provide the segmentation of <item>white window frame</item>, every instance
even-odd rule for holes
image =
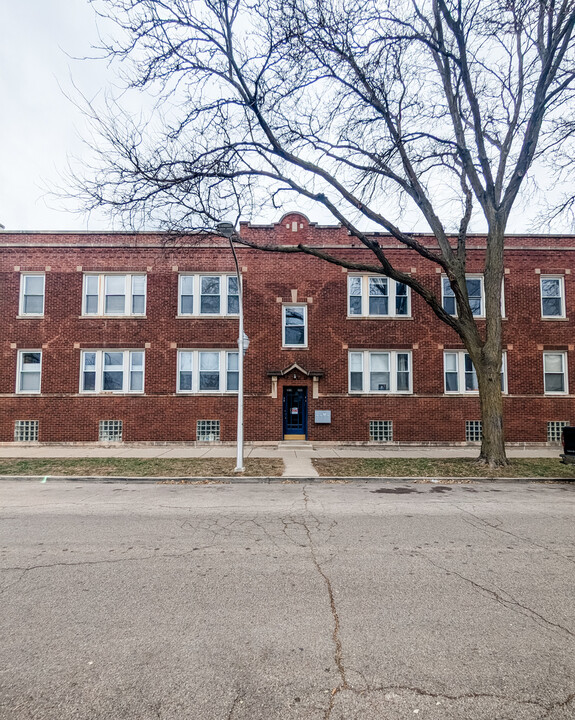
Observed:
[[[41,394],[42,375],[43,357],[42,349],[23,349],[18,351],[17,361],[16,394],[36,395]],[[24,355],[30,353],[38,353],[40,357],[39,369],[36,371],[39,375],[38,390],[28,390],[22,389],[22,375],[27,372],[24,368],[23,360]]]
[[[348,350],[348,392],[353,395],[360,394],[389,395],[394,394],[404,395],[413,394],[413,359],[411,350],[391,350]],[[372,360],[372,355],[389,355],[390,390],[370,390],[370,380]],[[351,385],[351,354],[362,354],[362,390],[352,390]],[[408,355],[408,390],[397,390],[397,356],[403,354]]]
[[[81,350],[80,359],[80,369],[79,392],[84,395],[133,394],[142,395],[145,391],[145,365],[146,361],[144,349],[136,348],[125,349],[117,348],[96,349],[94,348],[85,348]],[[104,355],[107,353],[123,353],[122,364],[122,390],[117,390],[103,389],[104,373]],[[85,367],[84,358],[87,353],[95,353],[95,386],[94,390],[87,390],[83,389],[84,379],[84,369]],[[134,390],[130,389],[131,374],[132,366],[132,355],[135,353],[142,353],[142,389],[138,390]]]
[[[45,273],[41,272],[22,272],[20,275],[19,316],[32,317],[43,317],[45,312]],[[38,313],[28,312],[25,311],[25,299],[26,295],[25,291],[26,285],[26,279],[29,277],[42,277],[42,311]]]
[[[559,275],[540,275],[540,295],[541,317],[547,319],[566,319],[565,287],[564,276]],[[544,315],[543,302],[544,298],[543,293],[543,280],[559,280],[561,311],[559,315]]]
[[[465,390],[465,357],[470,354],[465,350],[445,350],[443,356],[443,367],[444,393],[448,395],[473,395],[477,396],[480,390]],[[446,355],[456,355],[458,390],[448,390],[446,377],[447,373],[446,366]],[[502,351],[502,364],[501,368],[502,382],[502,394],[508,394],[507,361],[507,351]]]
[[[177,371],[176,390],[177,394],[188,395],[194,394],[225,395],[237,395],[237,389],[231,390],[227,389],[227,379],[229,356],[234,354],[238,356],[238,350],[198,349],[183,349],[178,349],[177,356]],[[218,369],[219,377],[219,386],[217,390],[200,389],[200,353],[211,353],[219,355],[219,365]],[[181,365],[181,360],[184,354],[191,354],[192,358],[192,385],[191,389],[182,389],[180,381]],[[231,372],[238,373],[238,370],[232,370]]]
[[[285,303],[282,307],[282,347],[295,349],[308,347],[308,311],[307,304],[301,303]],[[285,342],[286,320],[286,312],[288,308],[295,308],[295,307],[304,309],[304,344],[289,344]]]
[[[229,293],[229,278],[237,279],[237,275],[233,273],[189,272],[184,272],[179,274],[178,279],[178,296],[177,317],[238,317],[239,312],[228,312],[228,297],[236,295],[233,293]],[[218,277],[220,281],[220,312],[216,313],[205,313],[201,312],[201,277]],[[183,278],[192,277],[193,288],[192,289],[192,302],[193,308],[191,313],[182,312],[182,290]]]
[[[124,273],[120,272],[106,272],[102,273],[86,272],[83,276],[82,303],[82,317],[145,317],[147,304],[147,274],[143,272]],[[105,312],[106,290],[106,277],[124,277],[124,312],[120,313],[116,312],[112,313]],[[144,307],[143,312],[132,312],[133,296],[133,277],[144,277]],[[87,285],[89,276],[98,278],[98,305],[97,312],[93,313],[87,311]]]
[[[568,359],[566,351],[547,351],[543,353],[543,384],[544,394],[553,396],[562,395],[569,395],[568,374]],[[547,373],[545,369],[545,358],[551,355],[557,355],[562,357],[562,372],[564,383],[564,390],[560,391],[548,391],[545,387],[545,378],[547,374],[553,374],[551,373]]]
[[[474,314],[473,317],[480,318],[485,318],[485,298],[484,277],[482,274],[472,273],[466,273],[465,278],[466,280],[480,280],[481,296],[481,305],[479,314]],[[441,300],[442,306],[445,310],[445,297],[452,297],[454,296],[446,296],[445,293],[446,287],[450,286],[448,277],[445,275],[441,275]],[[503,285],[502,284],[501,303],[502,317],[504,314]],[[457,299],[454,297],[455,308],[455,312],[451,315],[454,317],[458,317]]]
[[[352,273],[347,275],[347,316],[349,319],[368,318],[376,319],[381,318],[411,318],[411,288],[406,285],[407,293],[407,312],[404,314],[397,313],[397,281],[382,275],[364,275]],[[388,297],[388,313],[384,314],[369,313],[369,281],[373,278],[379,279],[383,278],[387,280]],[[352,278],[359,278],[361,281],[361,294],[352,296],[350,292],[350,287]],[[361,297],[361,313],[351,313],[351,297]]]

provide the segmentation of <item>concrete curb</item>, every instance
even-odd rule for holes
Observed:
[[[100,476],[36,476],[0,475],[0,481],[37,482],[43,483],[52,482],[89,482],[113,484],[118,483],[135,483],[184,485],[237,484],[341,484],[377,482],[382,483],[402,482],[439,484],[443,483],[456,484],[489,483],[543,483],[548,482],[569,484],[575,482],[575,478],[533,477],[518,477],[514,478],[500,477],[426,477],[418,476],[396,477],[341,477],[337,476],[289,477],[280,476],[276,477],[263,476],[248,477],[244,476],[204,477],[150,477]]]

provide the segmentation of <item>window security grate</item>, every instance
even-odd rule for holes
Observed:
[[[466,420],[466,442],[481,442],[482,438],[482,425],[481,421]]]
[[[551,443],[560,443],[562,439],[562,428],[570,425],[569,421],[549,421],[547,424],[547,441]]]
[[[34,442],[38,441],[39,420],[17,420],[14,424],[14,442]]]
[[[370,441],[377,442],[393,442],[393,422],[390,420],[369,420],[369,431]]]
[[[220,440],[220,420],[197,420],[197,441],[208,442],[216,442]]]
[[[99,442],[121,442],[123,435],[123,421],[119,420],[99,420]]]

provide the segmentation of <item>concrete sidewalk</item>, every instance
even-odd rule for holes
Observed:
[[[287,442],[275,444],[253,443],[246,444],[244,458],[281,458],[284,463],[283,477],[317,477],[318,473],[310,460],[317,458],[442,458],[477,457],[479,446],[403,445],[340,445],[296,442],[291,444]],[[234,458],[236,454],[235,444],[194,445],[170,444],[154,445],[145,443],[123,444],[52,444],[30,445],[0,444],[0,458],[160,458],[164,459],[181,458]],[[508,446],[507,450],[509,458],[547,457],[558,458],[561,451],[560,445]]]

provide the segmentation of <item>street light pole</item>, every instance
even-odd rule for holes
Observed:
[[[235,263],[238,291],[239,313],[238,342],[238,394],[237,417],[237,440],[236,465],[234,472],[244,472],[244,395],[243,387],[244,365],[244,354],[247,347],[244,341],[243,289],[237,256],[232,238],[236,233],[234,225],[229,222],[219,222],[216,227],[218,233],[228,239]]]

